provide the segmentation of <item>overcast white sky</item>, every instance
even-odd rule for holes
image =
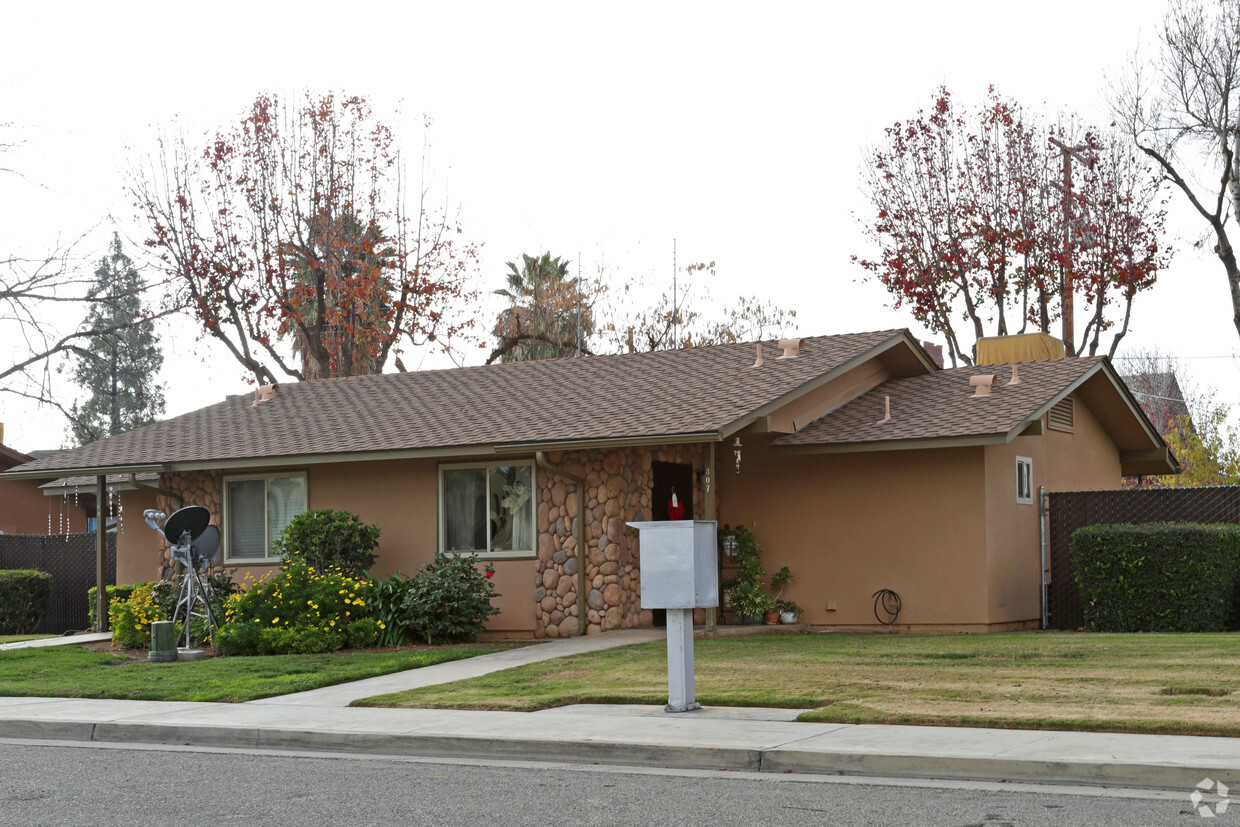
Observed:
[[[912,325],[876,284],[861,284],[850,254],[867,252],[855,214],[866,214],[859,187],[859,163],[886,126],[914,115],[944,83],[962,104],[980,100],[989,84],[1038,112],[1075,111],[1088,121],[1105,122],[1105,73],[1117,74],[1140,39],[1152,40],[1165,0],[1055,0],[1027,3],[942,2],[709,4],[644,3],[304,3],[273,9],[259,3],[22,4],[5,8],[5,47],[0,53],[0,121],[13,124],[6,134],[25,142],[5,161],[26,176],[0,176],[0,250],[35,255],[95,228],[78,248],[88,272],[105,250],[113,226],[135,242],[145,237],[123,190],[124,174],[147,155],[155,132],[178,118],[192,135],[237,119],[258,91],[341,90],[370,96],[412,158],[421,153],[423,113],[431,118],[429,163],[438,192],[456,204],[469,239],[485,243],[481,290],[501,287],[504,264],[524,251],[581,257],[587,273],[604,259],[616,276],[670,280],[672,239],[677,239],[680,262],[711,259],[718,263],[717,298],[751,293],[798,310],[797,332],[806,336]],[[1186,361],[1198,382],[1220,386],[1228,402],[1240,397],[1239,349],[1221,265],[1174,237],[1179,253],[1153,292],[1139,297],[1127,346],[1162,346]],[[222,350],[194,343],[190,326],[163,326],[169,414],[181,413],[246,390],[239,368]],[[65,438],[59,415],[0,394],[6,443],[20,450],[59,447]],[[1173,227],[1196,231],[1184,203],[1172,197]],[[0,357],[19,345],[0,340]]]

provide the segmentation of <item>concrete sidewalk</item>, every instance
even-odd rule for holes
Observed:
[[[112,637],[112,632],[90,633],[34,639],[4,644],[0,644],[0,651],[30,648],[37,648],[51,646],[76,645],[87,643],[110,641]]]
[[[404,671],[312,690],[248,702],[255,705],[347,707],[354,700],[466,679],[514,667],[561,657],[650,641],[665,639],[665,629],[648,629],[613,630],[604,634],[573,637]]]
[[[784,720],[757,720],[765,711],[710,708],[681,714],[664,713],[657,707],[596,706],[529,713],[359,708],[0,697],[0,737],[122,743],[136,742],[238,748],[279,749],[581,762],[684,768],[711,768],[754,771],[883,775],[1152,787],[1190,791],[1206,777],[1240,787],[1240,739],[959,728],[794,723]]]

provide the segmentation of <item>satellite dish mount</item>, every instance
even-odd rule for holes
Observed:
[[[190,650],[195,619],[203,619],[206,624],[206,634],[212,640],[218,625],[211,603],[213,592],[200,573],[209,568],[219,553],[221,536],[218,528],[210,523],[210,511],[200,506],[187,506],[166,517],[164,513],[156,510],[148,510],[143,513],[147,524],[165,538],[170,546],[173,560],[184,567],[178,599],[172,622],[182,621],[184,630],[184,650]]]

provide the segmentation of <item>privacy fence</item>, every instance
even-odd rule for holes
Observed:
[[[1049,507],[1049,557],[1052,577],[1048,596],[1050,629],[1075,629],[1084,625],[1083,606],[1077,586],[1075,566],[1069,551],[1069,542],[1074,531],[1085,526],[1109,524],[1133,524],[1163,522],[1218,523],[1240,524],[1240,486],[1202,488],[1113,490],[1051,493],[1047,495]]]
[[[88,628],[88,589],[96,584],[96,537],[94,533],[49,536],[0,534],[0,569],[34,569],[52,574],[52,593],[48,612],[38,629],[40,633],[57,634],[71,630],[84,630]],[[116,534],[108,534],[106,539],[105,574],[107,584],[116,584]]]

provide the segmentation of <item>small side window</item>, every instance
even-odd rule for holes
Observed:
[[[1016,457],[1016,503],[1033,505],[1032,466],[1033,462],[1031,458],[1023,457]]]

